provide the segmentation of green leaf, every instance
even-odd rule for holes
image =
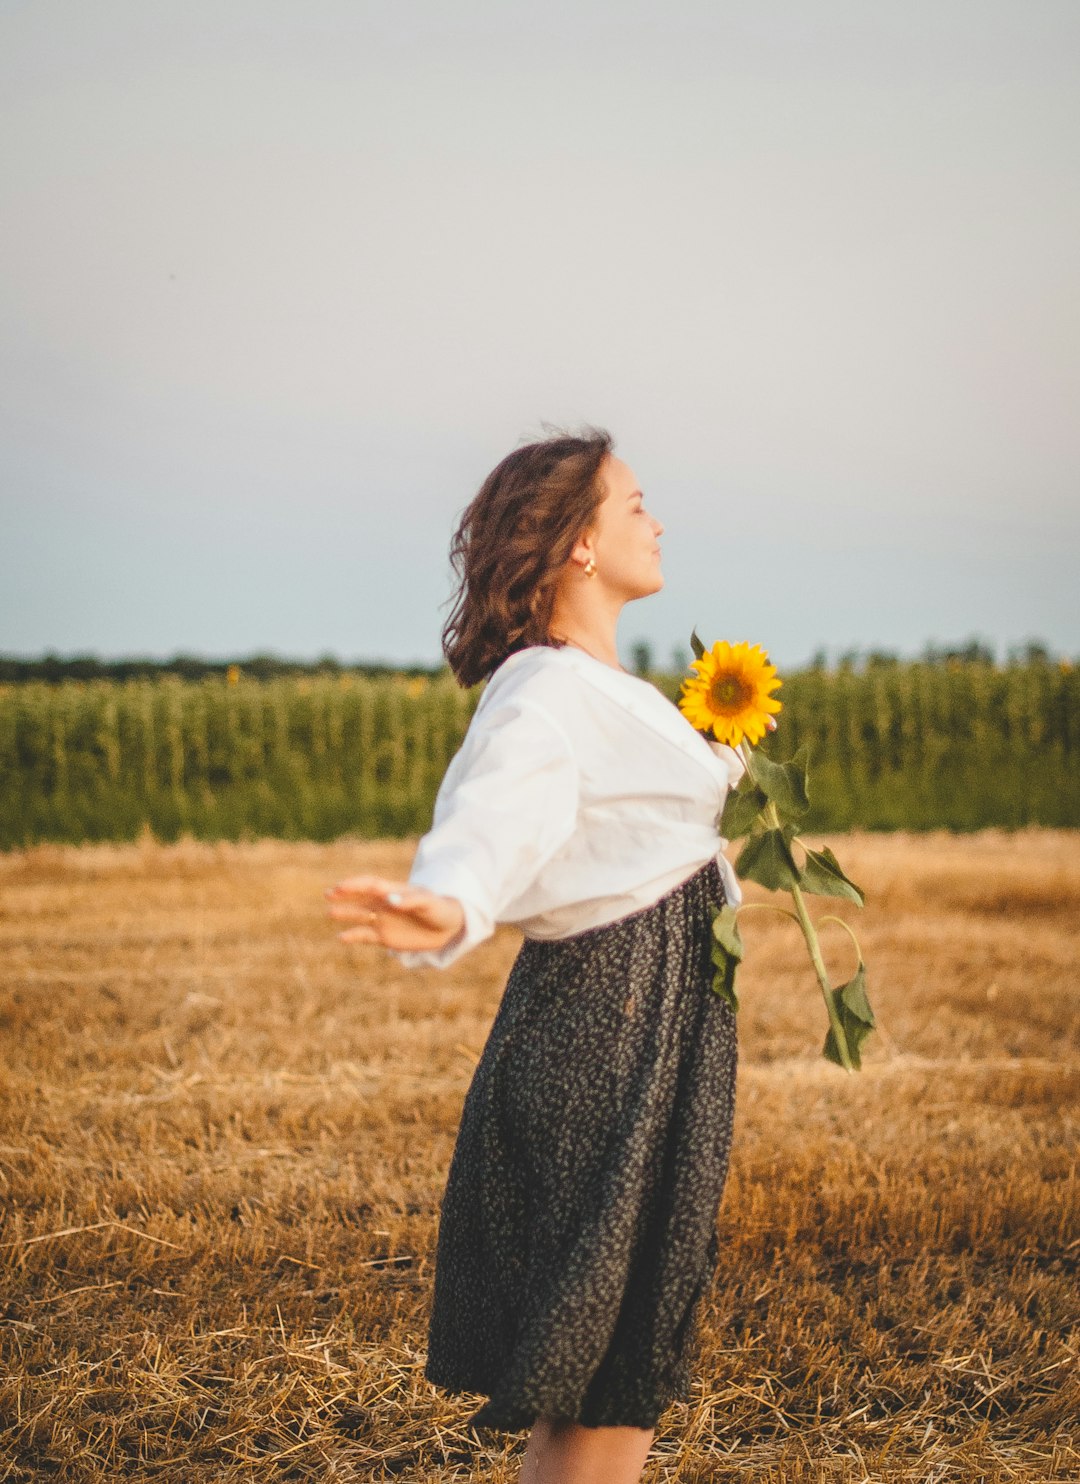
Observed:
[[[798,749],[792,759],[783,763],[774,762],[758,751],[753,754],[752,765],[754,778],[759,787],[775,804],[781,815],[799,817],[808,811],[807,769],[808,749],[805,745]]]
[[[726,1000],[734,1011],[738,1011],[738,1000],[734,985],[736,969],[744,954],[744,947],[737,925],[737,911],[733,906],[726,904],[712,910],[712,929],[711,960],[715,967],[712,983],[713,990]]]
[[[772,828],[750,838],[744,846],[736,862],[737,873],[741,879],[754,881],[770,890],[788,890],[798,883],[799,873],[788,841],[781,830]]]
[[[710,960],[716,966],[712,982],[712,990],[724,999],[736,1013],[739,1007],[735,986],[735,975],[738,964],[737,959],[723,948],[719,942],[713,941]]]
[[[719,823],[719,833],[728,840],[735,840],[749,833],[767,802],[765,794],[749,782],[745,773],[737,788],[728,792]]]
[[[861,960],[852,979],[842,986],[829,992],[837,1012],[852,1068],[861,1069],[861,1045],[876,1023],[867,995],[865,966]],[[831,1023],[822,1049],[824,1056],[835,1064],[844,1066]]]
[[[737,922],[737,909],[728,903],[714,911],[712,926],[713,939],[728,954],[738,961],[743,960],[744,948]]]
[[[855,902],[860,906],[864,906],[864,895],[861,889],[847,877],[832,851],[826,846],[815,852],[801,842],[806,853],[806,860],[800,874],[800,884],[804,890],[810,893],[849,899]]]
[[[691,635],[690,641],[695,659],[701,659],[705,651],[705,647],[697,634],[696,626]]]

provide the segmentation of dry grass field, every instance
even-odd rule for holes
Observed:
[[[447,970],[405,971],[383,950],[340,945],[321,898],[324,886],[355,871],[407,872],[411,842],[126,845],[44,846],[0,856],[0,1031],[2,1035],[0,1480],[515,1480],[525,1435],[471,1435],[462,1421],[478,1400],[439,1394],[422,1376],[438,1206],[463,1098],[520,938],[509,928]],[[861,934],[878,1022],[861,1074],[847,1075],[821,1057],[825,1012],[795,926],[766,912],[743,918],[750,959],[740,978],[740,1075],[731,1175],[720,1212],[721,1260],[703,1312],[693,1397],[665,1413],[644,1477],[649,1481],[1044,1481],[1080,1478],[1080,1214],[1077,1129],[1080,1116],[1080,836],[1038,830],[963,836],[852,835],[828,841],[868,895],[867,909],[839,908]],[[838,976],[847,977],[852,948],[835,926],[823,939]]]

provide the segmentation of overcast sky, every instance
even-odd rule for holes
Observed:
[[[254,652],[436,662],[451,586],[447,547],[458,516],[495,462],[550,424],[609,428],[665,528],[664,591],[624,610],[619,649],[648,638],[661,659],[690,634],[762,643],[781,666],[854,647],[901,651],[979,636],[999,649],[1038,636],[1062,653],[1080,653],[1080,5],[1074,0],[744,0],[366,3],[362,0],[0,0],[0,652],[234,656]]]

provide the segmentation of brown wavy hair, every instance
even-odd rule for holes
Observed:
[[[511,654],[530,645],[562,646],[548,634],[558,577],[578,539],[588,530],[607,492],[600,477],[601,464],[614,447],[610,433],[589,426],[577,436],[563,430],[510,452],[490,473],[462,515],[451,542],[450,561],[459,583],[450,601],[455,604],[442,630],[442,650],[459,684],[467,688],[487,678]]]

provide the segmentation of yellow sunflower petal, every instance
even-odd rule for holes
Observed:
[[[783,704],[770,694],[783,685],[762,647],[743,641],[733,645],[726,641],[718,641],[691,664],[695,674],[685,680],[678,701],[679,708],[696,729],[713,733],[717,740],[734,747],[746,736],[754,745],[765,735],[769,716],[781,710]]]

